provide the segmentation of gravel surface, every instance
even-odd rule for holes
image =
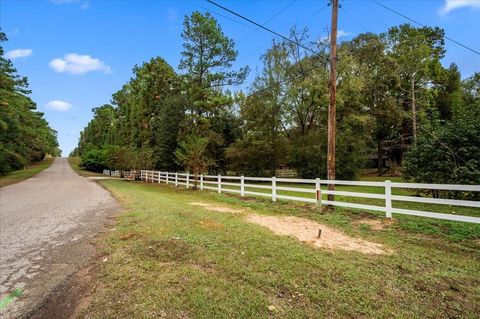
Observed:
[[[42,305],[43,300],[90,258],[94,252],[92,237],[104,230],[107,218],[120,210],[120,206],[110,194],[96,183],[78,175],[71,169],[66,158],[57,158],[50,167],[34,177],[20,183],[8,186],[0,189],[0,302],[17,288],[22,289],[22,295],[0,310],[0,318],[14,318],[30,316]]]

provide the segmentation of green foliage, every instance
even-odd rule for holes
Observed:
[[[81,159],[80,167],[84,168],[87,170],[95,172],[101,172],[105,169],[108,168],[107,163],[107,153],[105,150],[95,149],[91,149],[86,151],[82,154]]]
[[[0,176],[8,172],[22,168],[31,162],[42,160],[47,154],[53,156],[59,156],[60,152],[57,140],[56,131],[50,128],[42,113],[36,110],[36,105],[29,96],[30,92],[28,86],[27,78],[19,76],[11,61],[4,57],[4,51],[2,46],[0,46]],[[6,37],[4,33],[0,31],[0,42],[7,41]]]
[[[272,152],[268,144],[263,140],[251,134],[250,134],[238,140],[229,147],[226,151],[226,158],[229,164],[229,169],[240,175],[251,176],[262,176],[267,175],[266,169],[271,167],[270,158]]]
[[[83,156],[93,148],[106,153],[102,164],[114,169],[143,169],[152,168],[171,171],[186,169],[198,174],[202,172],[273,176],[278,168],[287,166],[296,170],[304,178],[326,177],[327,127],[329,97],[328,86],[329,76],[328,49],[326,41],[311,41],[307,30],[292,29],[290,36],[300,47],[289,41],[275,41],[262,57],[263,66],[246,94],[240,91],[233,94],[228,90],[244,81],[249,68],[234,68],[238,53],[235,49],[234,41],[225,34],[216,19],[208,13],[195,12],[185,17],[182,35],[184,42],[178,74],[164,59],[158,57],[133,68],[134,77],[113,95],[112,104],[93,109],[94,117],[81,134],[78,147],[73,153]],[[446,68],[440,63],[445,54],[443,29],[427,27],[416,28],[406,23],[381,34],[362,34],[339,45],[337,66],[336,179],[356,179],[370,156],[377,155],[379,172],[383,172],[384,158],[394,168],[401,166],[407,151],[412,148],[406,162],[405,172],[410,179],[435,182],[469,182],[476,181],[477,133],[475,106],[479,96],[478,74],[461,83],[461,76],[455,63]],[[428,130],[445,142],[448,148],[429,140]],[[7,167],[16,155],[0,149],[7,161],[0,164]],[[414,146],[413,117],[417,121],[418,141]],[[41,156],[42,152],[31,152],[31,158]],[[0,130],[8,124],[0,118]],[[320,53],[312,55],[305,47]],[[458,155],[470,163],[464,165]]]
[[[175,155],[179,163],[184,166],[187,170],[191,172],[196,176],[200,174],[206,170],[211,161],[206,152],[207,148],[209,142],[207,138],[203,138],[193,135],[191,135],[186,137],[184,141],[179,144],[179,148],[175,151]]]
[[[225,170],[224,154],[225,150],[235,140],[235,118],[231,116],[230,107],[233,101],[229,92],[223,92],[224,88],[242,83],[248,72],[248,66],[235,71],[231,69],[238,55],[234,47],[234,41],[225,35],[217,21],[208,13],[204,14],[194,12],[189,16],[185,17],[183,34],[184,44],[184,49],[180,63],[179,68],[184,71],[182,90],[186,93],[185,98],[186,105],[185,116],[182,122],[179,142],[193,134],[206,138],[209,142],[206,150],[212,160],[210,170],[219,172]]]
[[[438,120],[432,124],[432,128],[420,135],[418,141],[407,154],[404,166],[405,177],[414,181],[430,183],[473,184],[480,185],[480,98],[466,98],[466,104],[462,108],[455,111],[452,119],[443,125]],[[478,196],[478,194],[456,194],[456,196]]]
[[[135,156],[133,152],[129,149],[125,147],[121,146],[111,146],[106,148],[105,152],[106,160],[106,166],[113,170],[118,170],[123,171],[132,169],[135,166],[133,165]]]
[[[217,21],[208,13],[203,14],[198,12],[193,12],[190,16],[186,16],[184,22],[184,29],[181,36],[184,40],[184,49],[180,63],[179,68],[186,72],[185,77],[186,82],[185,87],[188,99],[188,107],[191,111],[191,120],[196,124],[194,120],[196,116],[201,117],[228,102],[219,91],[219,88],[232,85],[241,84],[245,78],[248,72],[248,68],[242,68],[237,71],[228,71],[230,70],[239,53],[234,49],[234,41],[225,35]],[[197,128],[195,124],[193,128]]]

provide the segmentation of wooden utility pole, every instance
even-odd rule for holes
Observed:
[[[416,112],[416,108],[415,89],[415,73],[413,73],[411,83],[411,97],[412,117],[412,124],[413,140],[413,144],[415,144],[417,139],[417,129]]]
[[[338,9],[338,0],[331,0],[332,11],[331,18],[330,52],[330,71],[329,90],[328,135],[328,145],[327,160],[328,180],[335,180],[335,158],[336,136],[336,71],[337,49],[337,31]],[[335,185],[329,183],[328,190],[335,190]],[[328,201],[334,201],[334,195],[328,194]]]

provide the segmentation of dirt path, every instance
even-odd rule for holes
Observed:
[[[34,177],[20,183],[0,189],[0,308],[0,318],[14,318],[31,316],[49,294],[85,263],[93,255],[92,237],[102,231],[108,216],[120,211],[120,206],[108,192],[94,182],[79,176],[70,167],[66,158],[57,158],[51,167]],[[7,305],[2,305],[2,301],[17,289],[21,289],[21,295]]]

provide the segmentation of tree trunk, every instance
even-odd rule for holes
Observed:
[[[383,154],[382,145],[382,141],[378,141],[377,148],[377,169],[378,173],[382,173],[383,167],[384,169],[383,160]]]

